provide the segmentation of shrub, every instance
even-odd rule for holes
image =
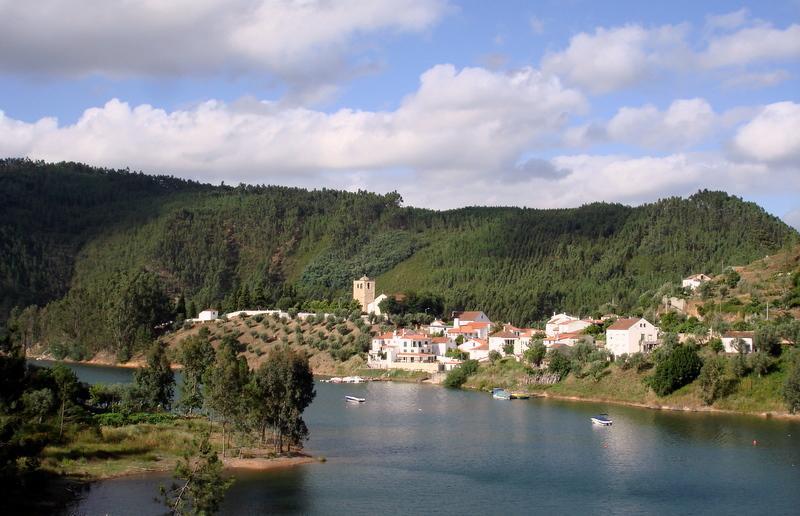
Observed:
[[[769,374],[774,364],[774,360],[763,351],[757,351],[750,356],[749,365],[750,363],[750,369],[760,377]]]
[[[702,362],[693,345],[678,345],[667,355],[662,357],[660,362],[656,366],[654,374],[647,381],[649,387],[659,396],[665,396],[685,385],[692,382],[699,374],[702,367]]]
[[[444,387],[454,388],[458,388],[462,386],[471,375],[478,371],[479,363],[475,360],[467,360],[460,366],[450,371],[447,375],[443,383]]]
[[[557,350],[550,350],[547,355],[548,359],[548,371],[558,375],[561,379],[568,375],[571,369],[572,365],[571,361],[564,351]]]
[[[701,396],[705,404],[710,405],[722,395],[726,384],[725,377],[725,369],[726,361],[724,357],[716,356],[708,358],[703,364],[698,379],[699,384],[701,391]]]
[[[793,414],[800,410],[800,356],[799,358],[795,352],[794,360],[790,361],[790,369],[784,384],[783,393],[783,397],[788,411]]]

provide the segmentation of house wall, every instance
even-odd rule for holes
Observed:
[[[738,338],[732,337],[725,337],[721,338],[725,353],[738,353],[738,350],[734,346],[734,341]],[[746,346],[745,353],[753,353],[753,339],[748,337],[740,337],[741,340],[745,342]]]

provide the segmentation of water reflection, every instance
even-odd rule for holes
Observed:
[[[359,385],[317,384],[318,397],[306,413],[311,435],[308,451],[329,458],[328,462],[274,472],[241,472],[223,507],[225,514],[303,513],[399,514],[436,512],[448,514],[613,513],[690,514],[708,512],[727,514],[736,512],[790,514],[800,505],[800,426],[796,422],[732,416],[655,411],[620,406],[539,399],[504,402],[494,400],[488,395],[413,384],[374,383]],[[158,506],[139,502],[157,493],[158,478],[104,481],[89,493],[78,511],[88,514],[158,514]],[[599,412],[609,412],[615,424],[608,428],[593,426],[588,417]],[[343,401],[346,394],[368,398],[365,404],[353,404]]]

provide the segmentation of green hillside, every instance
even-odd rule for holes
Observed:
[[[492,317],[521,324],[541,319],[552,311],[563,309],[584,314],[612,306],[621,313],[635,306],[642,293],[696,271],[720,269],[721,264],[746,263],[798,241],[798,233],[756,205],[724,193],[701,191],[687,199],[672,198],[634,208],[616,204],[596,203],[572,209],[470,208],[442,211],[403,207],[400,195],[262,186],[210,186],[168,177],[95,169],[77,164],[46,164],[20,160],[0,161],[0,282],[3,292],[0,314],[4,319],[12,306],[37,305],[34,334],[66,345],[76,340],[93,350],[146,341],[155,322],[170,317],[171,305],[182,294],[188,307],[216,306],[221,309],[302,305],[310,300],[347,296],[353,278],[365,274],[378,277],[378,292],[427,291],[442,296],[445,310],[480,307]]]

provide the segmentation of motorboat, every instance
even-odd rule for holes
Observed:
[[[599,415],[591,417],[591,420],[593,424],[604,426],[611,426],[613,422],[608,416],[608,414],[599,414]]]
[[[509,400],[511,399],[511,395],[507,390],[500,388],[494,388],[492,391],[492,396],[494,399],[505,400]]]
[[[366,401],[366,399],[348,395],[346,395],[344,400],[351,402],[362,403]]]
[[[528,399],[530,398],[530,394],[523,392],[511,392],[510,395],[511,399]]]

